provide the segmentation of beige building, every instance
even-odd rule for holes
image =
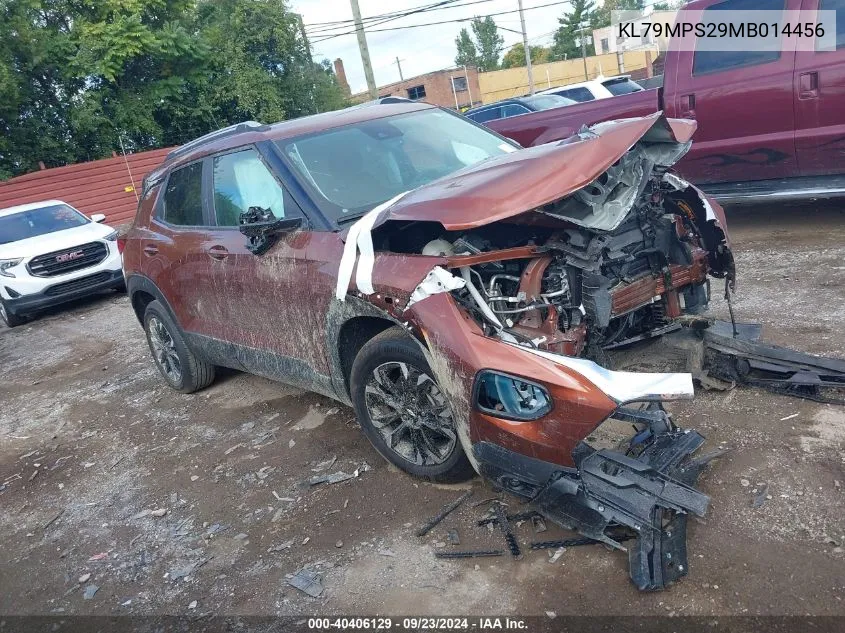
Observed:
[[[593,42],[596,55],[636,50],[641,50],[645,48],[657,49],[661,52],[666,50],[670,39],[664,36],[656,37],[650,31],[646,37],[637,36],[633,37],[618,37],[619,33],[618,25],[612,25],[607,27],[593,30]],[[674,25],[678,11],[656,11],[633,22],[635,33],[643,33],[645,24]]]

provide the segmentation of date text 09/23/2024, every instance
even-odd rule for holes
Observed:
[[[430,630],[528,630],[526,619],[510,617],[480,617],[405,617],[401,618],[379,617],[357,617],[309,618],[307,624],[308,630],[351,630],[374,631],[409,630],[413,631]]]

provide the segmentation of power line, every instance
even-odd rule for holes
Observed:
[[[419,5],[414,7],[410,7],[400,10],[387,12],[385,13],[362,17],[362,22],[367,22],[372,20],[395,16],[404,14],[410,11],[414,11],[420,9],[431,9],[441,5],[461,1],[459,0],[446,0],[427,5]],[[354,19],[345,19],[341,20],[322,22],[316,22],[306,25],[306,28],[335,25],[340,25],[344,24],[349,25],[354,23]]]
[[[462,18],[419,24],[396,27],[390,27],[378,29],[367,29],[367,33],[401,30],[444,24],[465,22],[470,21],[476,18],[484,18],[515,13],[519,13],[519,9],[492,13],[486,15]],[[571,3],[571,0],[565,0],[524,8],[525,11]],[[345,35],[354,34],[355,30],[346,32],[340,33],[313,40],[314,44]]]
[[[443,0],[433,4],[415,7],[399,11],[376,15],[362,18],[362,24],[366,27],[373,26],[413,15],[431,11],[465,7],[470,5],[493,1],[494,0],[475,0],[465,4],[457,5],[453,4],[461,0]],[[340,24],[319,26],[315,25],[309,25],[309,35],[330,35],[342,29],[347,29],[353,26],[353,24],[345,23]]]

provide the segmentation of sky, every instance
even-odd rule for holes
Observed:
[[[400,59],[403,76],[408,78],[443,68],[453,67],[456,54],[455,39],[462,27],[470,28],[468,21],[392,31],[366,33],[376,84],[380,86],[399,80],[396,57]],[[326,25],[307,28],[316,60],[342,58],[352,93],[362,92],[367,88],[356,37],[351,24],[327,33],[349,33],[320,42],[315,29],[327,29]],[[478,16],[519,9],[517,0],[456,0],[453,7],[442,8],[367,27],[366,31]],[[523,5],[529,45],[549,45],[558,24],[558,18],[571,9],[570,3],[557,0],[523,0]],[[288,0],[291,9],[302,14],[305,26],[352,19],[350,0]],[[362,18],[432,4],[438,0],[358,0]],[[515,12],[493,17],[504,40],[505,52],[510,45],[522,41],[519,14]],[[533,9],[550,3],[558,3],[551,6]],[[503,30],[511,29],[520,33]]]

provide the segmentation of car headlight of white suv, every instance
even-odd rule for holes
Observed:
[[[14,277],[16,276],[7,270],[17,265],[21,262],[23,258],[17,258],[15,259],[0,259],[0,275],[7,277]]]
[[[116,241],[118,237],[119,233],[117,230],[115,230],[107,235],[102,239],[104,239],[108,241]]]

